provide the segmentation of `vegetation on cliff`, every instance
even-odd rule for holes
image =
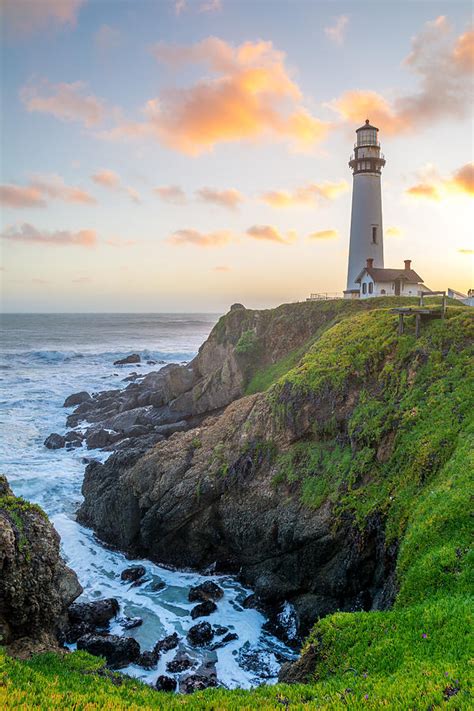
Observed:
[[[298,496],[309,511],[331,506],[335,527],[349,517],[362,532],[375,516],[382,521],[386,545],[398,549],[395,577],[396,598],[392,609],[381,612],[337,612],[317,621],[305,643],[300,660],[286,676],[297,683],[263,687],[251,691],[214,689],[183,698],[155,692],[134,681],[117,682],[96,673],[102,663],[79,652],[62,659],[50,654],[22,663],[4,658],[6,706],[34,705],[40,708],[116,708],[275,709],[282,708],[361,709],[396,709],[471,708],[470,633],[472,626],[472,525],[469,515],[469,488],[472,480],[474,441],[472,362],[473,322],[468,308],[450,307],[446,321],[435,320],[424,326],[419,340],[409,333],[398,337],[395,317],[388,311],[394,301],[374,300],[366,306],[343,303],[318,305],[325,317],[312,317],[313,335],[305,334],[305,347],[287,348],[281,357],[265,365],[262,354],[258,367],[248,371],[247,389],[266,392],[274,423],[274,434],[266,441],[274,488],[282,499]],[[246,358],[256,348],[254,336],[246,335],[239,357]],[[232,464],[221,455],[222,478],[233,476]],[[281,446],[277,435],[284,430],[290,445]],[[291,309],[287,305],[273,312],[276,320]],[[294,313],[301,307],[300,315],[310,311],[308,305],[292,305]],[[218,337],[225,337],[226,319],[218,325]],[[234,345],[251,330],[245,323]],[[196,451],[202,455],[201,437]]]

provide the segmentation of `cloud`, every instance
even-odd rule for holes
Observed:
[[[111,189],[119,189],[121,185],[120,177],[113,170],[103,169],[92,175],[92,180],[99,185]]]
[[[0,234],[1,238],[17,243],[34,243],[52,246],[75,246],[94,247],[97,243],[97,233],[93,230],[82,230],[78,232],[60,231],[51,232],[43,230],[39,230],[30,224],[25,223],[19,226],[9,227]]]
[[[90,176],[94,182],[102,187],[119,192],[120,191],[126,192],[134,203],[141,204],[140,194],[133,188],[129,186],[123,186],[119,175],[114,171],[107,169],[103,169]]]
[[[108,25],[104,24],[100,28],[94,35],[94,41],[96,48],[103,52],[119,47],[121,43],[121,34],[119,30]]]
[[[216,12],[222,10],[222,4],[221,0],[207,0],[201,3],[199,7],[199,13],[209,13]]]
[[[12,208],[46,207],[46,203],[40,191],[33,187],[24,187],[12,185],[2,185],[0,188],[0,204]]]
[[[2,0],[1,5],[4,24],[9,32],[15,35],[27,36],[51,27],[68,25],[75,26],[80,7],[84,4],[85,0],[36,0],[29,2],[22,0]]]
[[[474,255],[474,249],[461,248],[457,250],[459,253],[469,255]]]
[[[426,23],[422,31],[412,39],[412,51],[402,64],[418,78],[418,88],[414,91],[396,96],[393,100],[389,100],[377,92],[358,89],[346,92],[328,105],[340,114],[344,121],[360,123],[362,118],[370,117],[371,122],[381,128],[386,135],[395,135],[420,129],[445,118],[464,118],[470,114],[472,86],[472,58],[474,43],[474,34],[472,29],[456,38],[445,16],[440,16],[436,20]]]
[[[202,188],[202,189],[195,191],[200,200],[210,203],[235,211],[244,200],[244,196],[238,191],[234,189],[219,190],[208,188]]]
[[[40,191],[45,196],[52,199],[59,199],[69,203],[88,204],[96,204],[96,199],[88,192],[78,187],[70,186],[66,185],[62,177],[55,174],[46,176],[34,176],[31,182],[32,187]]]
[[[317,231],[308,235],[308,240],[325,240],[338,238],[339,234],[337,230],[333,229]]]
[[[187,10],[187,5],[186,0],[174,0],[174,7],[176,15],[179,16],[186,8]]]
[[[168,202],[172,204],[184,204],[187,202],[185,194],[181,187],[174,185],[169,186],[163,186],[154,188],[153,190],[163,201]]]
[[[403,233],[403,231],[399,228],[395,226],[390,226],[385,230],[385,234],[389,237],[401,237]]]
[[[295,239],[295,235],[294,231],[289,231],[285,237],[277,228],[271,225],[255,225],[247,229],[246,233],[248,236],[258,240],[264,240],[276,242],[284,244],[289,244]]]
[[[211,37],[191,46],[181,46],[159,43],[151,50],[158,61],[178,66],[203,64],[209,72],[205,77],[189,87],[168,89],[157,98],[149,100],[143,110],[144,120],[140,122],[121,122],[101,136],[111,139],[151,137],[172,148],[194,156],[212,150],[218,143],[245,140],[260,140],[270,138],[289,141],[301,150],[312,147],[326,136],[330,125],[310,114],[303,104],[302,91],[290,76],[285,65],[285,54],[274,48],[271,42],[246,42],[236,47],[216,38]]]
[[[344,41],[347,28],[349,21],[349,17],[346,15],[339,15],[335,20],[334,25],[324,28],[324,31],[326,35],[330,40],[339,45],[342,45]]]
[[[222,246],[231,242],[234,238],[233,234],[229,231],[224,230],[207,233],[202,233],[193,229],[182,229],[174,232],[167,240],[174,245],[178,245],[189,244],[202,247]]]
[[[213,271],[220,272],[230,272],[232,268],[226,265],[219,265],[214,267],[213,266]]]
[[[474,163],[469,163],[456,170],[450,177],[444,177],[440,176],[436,168],[430,165],[425,167],[419,174],[420,182],[412,186],[406,190],[406,194],[413,198],[417,198],[426,199],[438,202],[451,196],[462,195],[474,196]]]
[[[69,83],[50,84],[46,79],[38,85],[29,84],[20,90],[20,97],[29,112],[37,112],[52,115],[61,120],[68,121],[76,121],[83,124],[87,127],[91,127],[101,122],[104,118],[105,108],[103,102],[95,96],[86,93],[86,84],[80,81]]]
[[[0,187],[0,203],[7,207],[14,208],[44,207],[47,205],[46,198],[62,200],[69,203],[86,204],[96,204],[95,198],[87,192],[78,187],[73,187],[66,185],[64,181],[60,176],[54,175],[48,176],[35,176],[30,180],[30,185],[26,186],[5,185]]]
[[[92,281],[93,280],[89,277],[85,276],[81,276],[74,279],[72,279],[72,283],[81,284],[87,283],[91,283]]]
[[[261,195],[260,199],[267,204],[273,207],[280,208],[305,205],[314,207],[322,201],[334,199],[349,189],[349,184],[344,180],[337,183],[327,182],[318,184],[314,183],[299,187],[292,191],[288,190],[279,190],[269,191]]]

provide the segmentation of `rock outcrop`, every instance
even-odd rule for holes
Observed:
[[[60,537],[40,508],[14,496],[3,476],[0,480],[0,641],[14,655],[27,656],[32,653],[58,648],[57,631],[66,622],[68,606],[81,594],[82,589],[74,572],[68,568],[61,557],[59,547]]]

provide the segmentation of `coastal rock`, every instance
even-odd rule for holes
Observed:
[[[137,661],[140,656],[140,647],[138,643],[135,639],[127,637],[120,637],[116,635],[109,635],[87,634],[77,640],[77,648],[86,651],[95,656],[102,656],[106,659],[108,666],[115,669],[119,669]]]
[[[139,565],[137,566],[132,566],[123,570],[120,576],[122,581],[131,582],[136,582],[146,574],[146,567]]]
[[[202,622],[191,627],[187,634],[187,639],[189,643],[193,646],[204,646],[210,643],[214,636],[214,632],[211,626],[208,622]]]
[[[83,391],[76,393],[72,394],[66,398],[64,402],[63,407],[70,407],[80,405],[85,402],[88,402],[92,400],[91,396],[87,391]]]
[[[194,663],[192,659],[188,655],[184,653],[178,653],[173,660],[166,664],[166,669],[171,673],[180,673],[192,667]]]
[[[217,675],[215,665],[213,661],[207,661],[200,666],[195,673],[186,676],[180,680],[179,689],[181,693],[188,694],[217,686]]]
[[[68,609],[68,618],[71,623],[84,623],[90,625],[95,628],[100,627],[106,627],[113,618],[118,614],[119,608],[119,602],[114,598],[107,598],[89,602],[74,602]]]
[[[148,650],[141,653],[139,658],[136,663],[140,666],[147,670],[155,668],[159,660],[160,656],[159,652],[152,650]]]
[[[200,617],[208,616],[217,610],[217,606],[212,600],[208,600],[195,606],[191,611],[191,615],[192,619],[196,619]]]
[[[55,450],[57,449],[64,448],[66,443],[65,437],[56,433],[52,433],[45,439],[44,444],[46,448]]]
[[[177,681],[173,678],[166,675],[160,675],[157,679],[155,683],[155,687],[158,691],[169,692],[174,692],[177,687]]]
[[[215,602],[221,599],[224,593],[222,588],[212,581],[205,581],[204,583],[191,587],[188,596],[188,600],[191,602],[206,602],[210,600]]]
[[[143,624],[143,619],[140,617],[134,617],[132,618],[125,616],[119,619],[118,621],[121,627],[126,630],[135,629]]]
[[[139,354],[132,354],[130,355],[129,355],[124,358],[116,360],[113,364],[114,365],[126,365],[139,363],[141,362],[141,358]]]
[[[88,430],[85,437],[87,448],[92,449],[99,448],[103,448],[108,445],[121,439],[123,437],[118,433],[101,428],[98,429]]]
[[[83,441],[85,437],[82,433],[73,431],[67,432],[64,438],[66,447],[69,448],[78,447],[82,446]]]
[[[0,476],[0,636],[3,644],[14,653],[28,654],[28,649],[32,652],[57,648],[57,631],[67,621],[66,611],[73,601],[83,592],[75,573],[66,566],[60,554],[60,537],[40,508],[14,496],[5,478]]]
[[[156,643],[154,647],[154,651],[160,653],[165,653],[177,647],[179,643],[180,639],[177,633],[174,632]]]
[[[221,648],[225,646],[229,643],[231,642],[239,639],[238,634],[234,633],[227,633],[221,640],[211,645],[210,650],[214,651]]]

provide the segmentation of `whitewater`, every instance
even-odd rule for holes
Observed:
[[[64,399],[72,393],[85,390],[90,393],[127,386],[123,379],[134,371],[143,375],[168,363],[185,363],[191,360],[217,320],[217,314],[70,314],[42,315],[2,315],[2,338],[0,352],[0,471],[6,475],[15,494],[40,505],[47,513],[61,537],[62,553],[69,566],[74,569],[84,590],[80,601],[114,597],[120,602],[120,616],[142,617],[143,625],[125,632],[118,621],[112,621],[111,633],[135,637],[143,650],[151,649],[159,639],[174,632],[183,638],[183,649],[195,660],[215,660],[218,682],[228,688],[243,688],[276,682],[281,659],[294,656],[289,648],[264,629],[266,618],[257,610],[243,608],[242,601],[251,593],[232,576],[211,576],[224,590],[224,597],[218,604],[218,610],[204,620],[228,627],[239,638],[217,651],[197,650],[186,645],[186,632],[197,622],[190,618],[189,588],[210,578],[193,572],[169,570],[145,560],[130,560],[120,553],[102,545],[92,532],[76,522],[75,513],[82,500],[81,487],[87,458],[103,460],[109,455],[82,447],[71,450],[48,450],[42,443],[51,432],[66,433],[65,420],[70,410],[63,408]],[[160,674],[167,674],[166,665],[177,654],[175,649],[162,655],[157,668],[149,672],[133,664],[122,671],[152,684]],[[120,580],[121,570],[136,563],[146,567],[146,583],[134,588]],[[140,353],[142,364],[118,368],[114,361],[131,353]],[[157,583],[165,583],[163,590],[156,591]]]

